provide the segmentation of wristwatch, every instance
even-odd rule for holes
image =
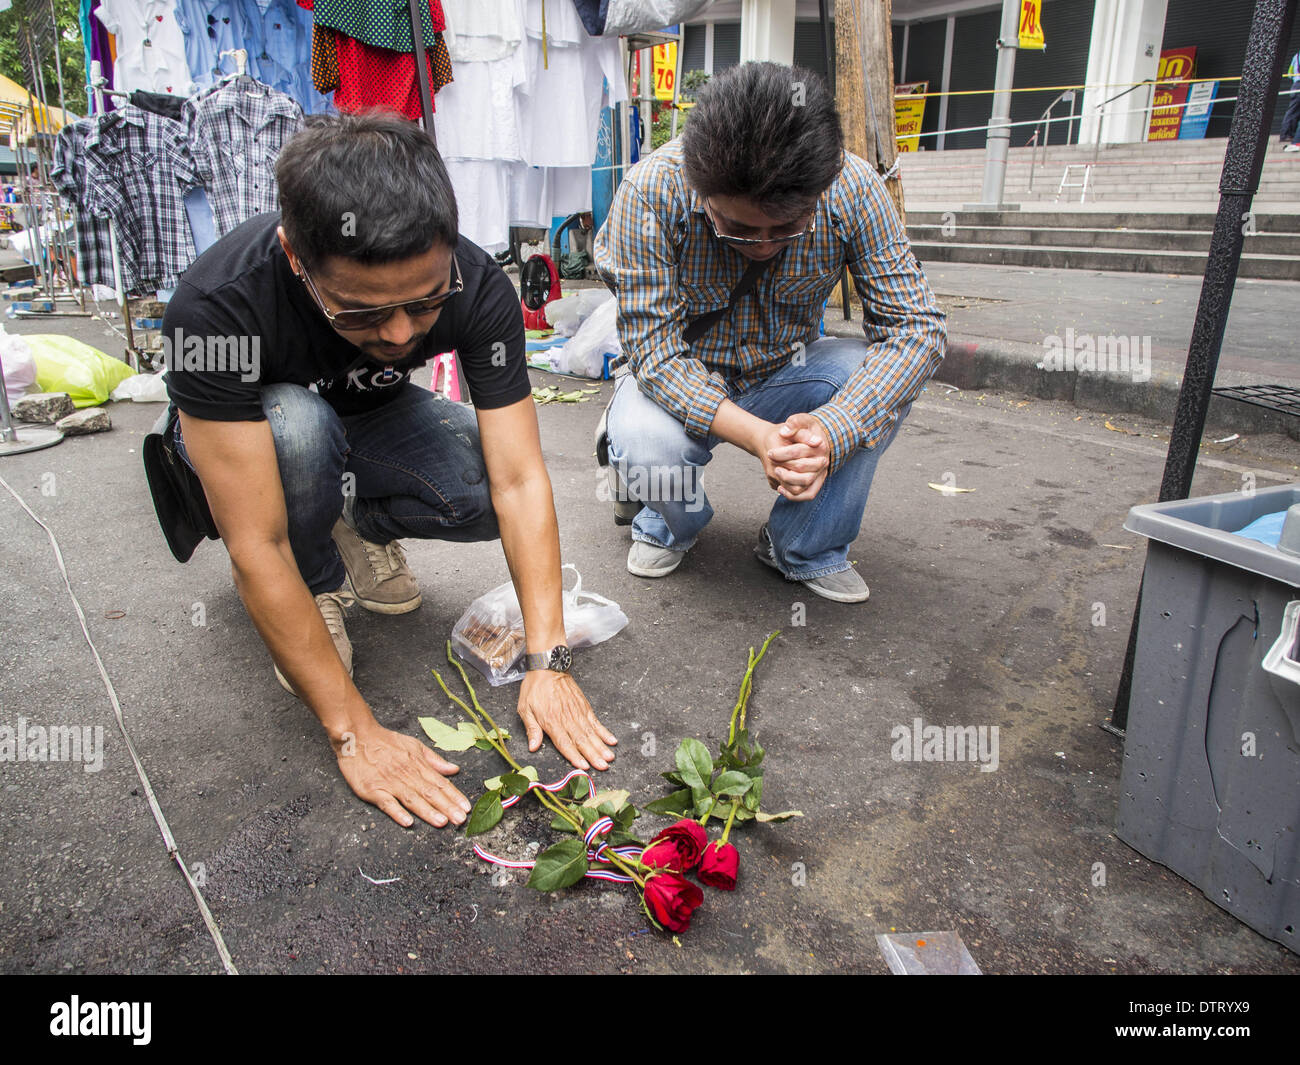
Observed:
[[[525,666],[528,671],[549,669],[553,671],[567,674],[571,671],[572,663],[572,653],[566,645],[557,645],[548,652],[528,654],[525,657]]]

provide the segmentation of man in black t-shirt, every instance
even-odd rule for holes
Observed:
[[[163,329],[169,394],[179,413],[176,449],[195,470],[230,558],[236,587],[274,660],[280,683],[305,701],[324,725],[350,787],[401,824],[463,822],[471,804],[444,776],[458,770],[414,737],[382,728],[351,680],[351,649],[343,624],[343,609],[354,601],[377,613],[403,613],[420,606],[420,594],[398,542],[403,537],[467,541],[500,538],[524,615],[529,663],[517,706],[533,751],[545,736],[577,767],[607,769],[616,739],[602,726],[571,674],[563,624],[558,530],[527,372],[521,308],[513,286],[490,255],[458,235],[455,196],[434,144],[418,127],[395,116],[316,116],[284,148],[276,165],[282,212],[252,218],[207,250],[186,273],[167,309]],[[441,352],[457,351],[476,411],[412,384],[408,374]]]

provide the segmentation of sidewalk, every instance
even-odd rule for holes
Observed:
[[[1038,397],[1065,400],[1092,411],[1137,413],[1171,424],[1202,285],[1201,277],[1038,269],[969,264],[923,263],[929,282],[949,316],[948,352],[937,379],[967,390],[1006,389]],[[1300,387],[1296,310],[1300,305],[1300,283],[1241,279],[1234,291],[1216,378],[1216,386],[1270,383]],[[1075,337],[1128,337],[1133,347],[1150,345],[1151,380],[1135,380],[1133,374],[1041,371],[1047,336],[1067,340],[1069,329]],[[1300,420],[1218,396],[1211,403],[1208,427],[1218,433],[1284,433],[1300,439]],[[855,296],[850,323],[834,308],[827,309],[827,334],[861,338],[861,306]]]
[[[626,573],[627,530],[615,529],[592,458],[592,432],[611,384],[589,403],[538,408],[566,560],[579,565],[585,587],[618,600],[632,621],[624,633],[578,657],[577,678],[621,743],[607,786],[629,788],[639,804],[662,794],[676,741],[690,734],[717,745],[750,647],[782,629],[758,675],[749,718],[768,754],[765,805],[807,814],[786,826],[740,830],[741,882],[735,894],[710,892],[680,944],[648,927],[630,892],[592,881],[549,898],[526,888],[521,873],[494,880],[462,835],[421,825],[406,832],[350,794],[313,717],[274,682],[270,659],[234,591],[223,547],[205,542],[187,567],[169,558],[145,489],[139,446],[159,407],[113,405],[113,431],[0,461],[0,475],[54,531],[137,748],[189,867],[203,866],[207,899],[241,972],[885,972],[877,932],[956,930],[985,973],[1300,973],[1300,958],[1229,917],[1188,884],[1114,837],[1122,744],[1100,728],[1109,715],[1144,557],[1143,542],[1120,528],[1130,505],[1154,499],[1165,455],[1158,424],[1126,418],[1133,435],[1108,431],[1102,414],[1003,392],[931,388],[918,402],[880,469],[853,558],[873,590],[869,603],[846,607],[810,597],[754,560],[751,547],[772,499],[752,459],[724,447],[705,476],[718,515],[677,573],[657,582]],[[0,868],[0,970],[8,972],[216,972],[213,944],[153,822],[44,534],[0,488],[1,721],[103,726],[103,771],[56,763],[0,763],[5,809]],[[384,725],[417,734],[420,714],[455,720],[431,675],[454,621],[473,598],[507,578],[499,544],[405,543],[426,602],[402,618],[350,612],[358,684]],[[894,761],[891,729],[915,722],[999,727],[999,766]],[[1205,448],[1194,489],[1198,495],[1235,489],[1248,469],[1265,485],[1294,478],[1300,447],[1276,437]],[[1118,286],[1071,319],[1046,307],[1015,326],[1023,344],[1069,320],[1120,329]],[[1046,296],[1017,277],[944,272],[931,278],[941,293]],[[503,849],[552,839],[543,818],[518,809],[488,838]],[[14,332],[65,331],[117,352],[98,322],[14,322]],[[500,768],[487,752],[467,751],[458,783],[473,798]],[[516,688],[479,690],[523,750],[514,713]],[[531,759],[548,780],[565,768],[550,746]],[[1141,313],[1167,316],[1168,348],[1183,325],[1166,303]],[[973,493],[945,497],[927,486],[948,476]],[[960,343],[975,321],[950,301]],[[639,825],[650,834],[669,822],[648,816]]]

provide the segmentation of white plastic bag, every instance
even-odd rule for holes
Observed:
[[[151,374],[137,374],[124,380],[109,394],[112,401],[156,402],[168,402],[169,397],[163,381],[164,370]]]
[[[602,287],[582,290],[548,304],[545,311],[547,319],[558,335],[570,337],[577,333],[580,326],[601,306],[614,301],[614,295]]]
[[[10,404],[14,403],[26,393],[35,390],[37,374],[36,362],[29,344],[21,337],[8,334],[0,324],[0,365],[3,369],[5,387]]]
[[[475,666],[494,687],[521,680],[525,672],[521,661],[526,649],[522,612],[512,583],[507,582],[477,598],[456,623],[451,638],[453,648],[461,658]],[[575,586],[563,593],[563,610],[567,645],[574,650],[595,646],[621,631],[628,623],[628,618],[618,604],[596,593],[583,591],[581,575],[573,564],[566,564],[562,569],[573,570],[577,578]]]
[[[619,354],[621,349],[617,329],[617,303],[612,296],[600,305],[582,325],[576,334],[565,343],[565,361],[568,373],[595,378],[603,378],[605,358],[607,354]]]

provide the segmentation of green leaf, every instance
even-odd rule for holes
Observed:
[[[578,882],[589,869],[586,844],[580,839],[571,839],[555,844],[539,855],[528,881],[528,886],[543,892],[555,891]]]
[[[418,722],[435,747],[448,752],[462,752],[475,745],[475,736],[464,732],[457,728],[453,728],[432,717],[419,717]]]
[[[694,790],[706,788],[713,772],[713,763],[706,747],[699,740],[688,737],[682,741],[675,753],[675,760],[684,783]]]
[[[492,744],[485,739],[478,739],[473,742],[473,746],[478,749],[486,751],[493,749]]]
[[[755,812],[747,808],[742,804],[736,811],[736,815],[735,819],[737,823],[744,822],[755,818]]]
[[[644,842],[635,835],[620,828],[617,828],[610,833],[608,839],[611,844],[615,846],[628,845],[639,845],[643,846]]]
[[[760,811],[756,814],[757,820],[761,823],[780,823],[791,819],[795,817],[802,817],[805,815],[800,811],[788,811],[772,814]]]
[[[644,810],[649,813],[671,816],[684,816],[693,806],[692,791],[688,788],[683,788],[669,795],[646,804]]]
[[[490,830],[502,819],[503,814],[502,797],[499,791],[489,791],[479,798],[472,810],[466,825],[466,835],[471,836],[480,834]]]
[[[694,801],[693,813],[696,818],[703,817],[712,809],[715,813],[721,804],[716,802],[716,797],[710,792],[706,791],[702,792],[697,791],[693,793]]]
[[[680,772],[674,771],[660,773],[661,777],[670,783],[680,787],[687,786]]]
[[[487,790],[500,790],[502,786],[503,775],[495,777],[485,781],[484,785]],[[532,766],[524,766],[521,771],[522,775],[531,781],[537,781],[538,775],[536,768]]]
[[[525,795],[532,781],[527,776],[517,773],[503,774],[501,790],[503,799]]]
[[[610,815],[625,804],[630,796],[630,791],[619,789],[609,789],[599,791],[593,796],[583,802],[584,807],[601,808],[607,804],[611,804],[611,809],[604,812]]]
[[[629,829],[640,814],[636,807],[629,804],[619,809],[613,816],[616,823],[621,829]]]
[[[574,826],[565,818],[557,814],[553,819],[550,827],[556,830],[571,833],[576,833]]]
[[[742,771],[729,771],[720,775],[712,784],[713,793],[720,796],[725,795],[733,797],[741,796],[752,787],[753,780]]]
[[[743,796],[743,804],[745,808],[752,812],[757,812],[760,806],[763,786],[763,781],[761,776],[754,779],[752,788]]]

